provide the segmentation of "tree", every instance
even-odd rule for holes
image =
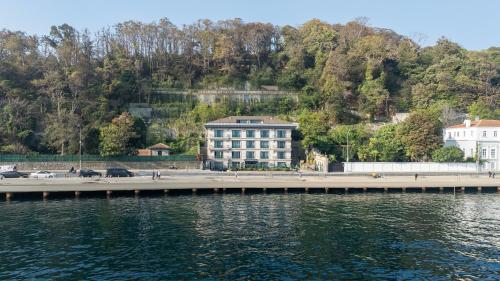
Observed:
[[[397,134],[398,125],[385,125],[376,131],[369,141],[368,145],[364,146],[358,153],[358,157],[363,161],[373,161],[394,162],[407,160],[406,159],[404,146]]]
[[[448,146],[446,147],[442,147],[435,150],[432,154],[432,160],[436,162],[460,162],[464,161],[464,152],[460,149],[454,146]]]
[[[476,116],[482,119],[500,119],[500,109],[496,108],[496,109],[491,107],[493,106],[486,104],[484,101],[480,100],[475,102],[468,107],[468,112],[470,117],[476,117]]]
[[[130,144],[130,140],[137,137],[137,135],[134,131],[134,120],[126,111],[119,116],[114,118],[110,124],[101,128],[100,131],[100,152],[101,156],[115,156],[131,154],[133,152],[133,148],[128,144]]]
[[[438,116],[424,111],[418,111],[411,114],[406,120],[401,123],[396,131],[396,135],[401,141],[405,149],[405,154],[411,161],[425,161],[431,159],[431,153],[441,145],[442,141],[442,126]]]
[[[325,113],[319,112],[312,112],[308,110],[303,110],[298,117],[299,125],[299,129],[301,133],[304,137],[302,143],[305,148],[309,148],[309,146],[314,146],[318,144],[320,137],[324,137],[330,128],[327,121]]]

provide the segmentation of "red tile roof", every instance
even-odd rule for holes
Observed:
[[[169,146],[162,143],[158,143],[149,147],[148,148],[148,149],[153,150],[166,150],[171,148]]]
[[[476,121],[471,121],[471,126],[469,127],[500,127],[500,120],[493,120],[484,119]],[[459,124],[457,125],[450,126],[447,128],[465,128],[465,124]]]

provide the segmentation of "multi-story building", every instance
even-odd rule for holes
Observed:
[[[230,169],[253,166],[265,168],[270,167],[290,167],[292,156],[292,131],[298,127],[296,123],[287,122],[271,116],[233,116],[220,119],[205,124],[206,132],[207,158],[206,165],[211,169],[219,170],[230,168]]]
[[[500,159],[498,155],[500,147],[500,120],[477,120],[473,121],[469,120],[465,120],[463,124],[456,125],[445,128],[443,135],[445,146],[455,146],[459,148],[463,151],[466,158],[475,158],[480,160],[483,164],[482,169],[494,171],[500,170]]]

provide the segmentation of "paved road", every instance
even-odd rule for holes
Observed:
[[[189,189],[220,188],[300,188],[387,188],[457,187],[466,186],[475,187],[479,186],[486,187],[500,187],[500,178],[492,179],[487,177],[465,176],[420,176],[416,182],[412,176],[393,176],[375,179],[367,176],[331,177],[287,175],[262,175],[257,177],[252,175],[224,176],[212,173],[208,175],[163,175],[161,179],[153,181],[150,176],[141,176],[129,178],[105,178],[83,179],[75,177],[67,178],[41,179],[5,179],[0,181],[0,193],[7,192],[31,192],[84,191],[127,190]]]

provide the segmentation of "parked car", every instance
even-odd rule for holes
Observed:
[[[0,172],[15,171],[17,171],[17,166],[15,165],[0,165]]]
[[[106,172],[106,177],[133,177],[134,175],[134,174],[126,169],[122,168],[108,168]]]
[[[94,171],[95,170],[87,169],[81,169],[78,174],[79,177],[91,177],[96,176],[101,177],[102,175],[102,173]]]
[[[31,172],[30,177],[35,178],[53,178],[57,175],[56,174],[48,171],[38,171],[33,173],[32,174]]]
[[[28,178],[29,175],[26,173],[24,173],[16,171],[5,171],[0,173],[1,176],[0,177],[5,178]]]

